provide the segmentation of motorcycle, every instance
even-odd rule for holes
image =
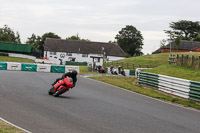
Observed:
[[[67,77],[63,79],[58,81],[54,86],[53,84],[53,87],[48,91],[49,95],[53,95],[53,96],[57,97],[62,94],[69,90],[69,89],[73,87],[73,79],[71,77]]]
[[[125,72],[122,68],[120,71],[122,71],[120,73],[124,76],[126,76]]]
[[[99,69],[98,72],[101,73],[105,73],[105,69],[103,67]]]
[[[117,70],[118,69],[114,68],[111,70],[111,74],[116,75],[118,75]]]

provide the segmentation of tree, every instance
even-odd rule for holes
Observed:
[[[76,36],[74,35],[70,37],[67,37],[66,40],[77,40],[89,42],[91,41],[88,39],[81,39],[78,35],[78,33]]]
[[[169,34],[169,36],[173,33],[175,34],[175,38],[179,37],[180,38],[183,40],[192,40],[198,36],[199,33],[200,35],[200,22],[196,21],[196,22],[184,20],[179,20],[181,21],[175,22],[170,23],[170,28],[173,30],[165,30],[165,33]]]
[[[124,28],[123,27],[116,36],[115,39],[117,39],[117,42],[118,44],[124,51],[125,52],[131,56],[135,55],[138,56],[144,54],[140,51],[142,50],[143,42],[142,43],[143,39],[141,32],[137,30],[134,26],[128,25]]]
[[[81,40],[79,36],[78,37],[78,33],[77,36],[72,36],[65,39],[67,40]]]
[[[29,38],[28,39],[26,42],[26,43],[31,45],[33,47],[31,48],[38,49],[39,49],[39,45],[38,45],[41,40],[41,37],[39,36],[34,35],[36,34],[31,34],[33,35]]]
[[[34,35],[36,34],[31,34],[33,35],[29,38],[28,39],[26,42],[27,44],[31,44],[32,48],[35,48],[40,50],[44,50],[44,45],[46,38],[53,38],[60,39],[62,38],[57,35],[51,32],[47,33],[46,33],[42,35],[42,37]]]
[[[20,35],[18,31],[16,33],[10,28],[6,25],[5,24],[3,28],[0,28],[0,40],[1,42],[16,43],[21,43],[20,39]]]
[[[200,34],[198,34],[194,39],[194,41],[200,41]]]
[[[117,44],[117,42],[115,41],[110,40],[110,41],[107,42],[110,43]]]
[[[60,39],[62,38],[54,33],[50,32],[49,33],[45,33],[41,38],[41,40],[39,44],[39,49],[43,49],[42,50],[45,48],[43,46],[46,39],[47,38],[51,38]]]

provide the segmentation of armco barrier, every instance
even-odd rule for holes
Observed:
[[[0,70],[7,70],[7,63],[4,62],[0,62]]]
[[[158,75],[156,74],[144,72],[140,72],[139,77],[139,81],[137,81],[141,84],[152,87],[153,88],[158,89]]]
[[[13,62],[7,62],[7,70],[12,70],[21,71],[21,63]]]
[[[42,72],[46,72],[61,73],[65,73],[70,71],[75,70],[79,73],[79,66],[62,66],[64,65],[60,66],[55,65],[41,64],[29,64],[21,63],[23,64],[16,62],[0,62],[0,70],[8,70],[25,71]]]
[[[189,99],[197,101],[200,101],[200,82],[196,82],[188,80],[172,77],[163,75],[150,73],[146,72],[140,72],[139,77],[139,81],[138,79],[139,84],[140,84],[152,87],[167,93],[175,95],[180,97]]]
[[[171,94],[185,98],[187,98],[188,100],[189,96],[190,86],[190,82],[189,80],[179,79],[181,78],[176,78],[168,76],[163,75],[159,75],[159,86],[158,84],[159,90],[160,90]]]
[[[37,70],[37,65],[35,64],[20,64],[22,65],[21,68],[22,66],[21,70],[24,71],[31,71],[36,72]]]
[[[37,64],[37,72],[50,72],[51,70],[51,65],[43,64]]]
[[[194,100],[200,102],[200,82],[192,81],[191,82],[190,86],[189,99]]]

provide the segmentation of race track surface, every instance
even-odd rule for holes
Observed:
[[[200,112],[172,105],[150,98],[129,92],[106,84],[82,77],[78,77],[78,81],[76,87],[58,98],[48,95],[48,90],[51,84],[56,78],[61,76],[61,74],[51,73],[23,72],[24,71],[0,71],[0,116],[10,122],[25,129],[34,133],[200,133]]]

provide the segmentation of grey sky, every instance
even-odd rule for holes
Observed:
[[[198,0],[129,0],[62,0],[0,0],[0,27],[6,24],[15,31],[19,31],[23,44],[32,33],[40,36],[48,32],[53,32],[65,39],[67,37],[78,34],[81,38],[93,41],[104,42],[113,41],[118,32],[127,25],[133,25],[142,33],[144,40],[143,53],[151,53],[158,48],[162,39],[166,39],[167,37],[163,30],[169,29],[169,23],[174,21],[183,20],[200,21],[199,9],[200,1]]]

